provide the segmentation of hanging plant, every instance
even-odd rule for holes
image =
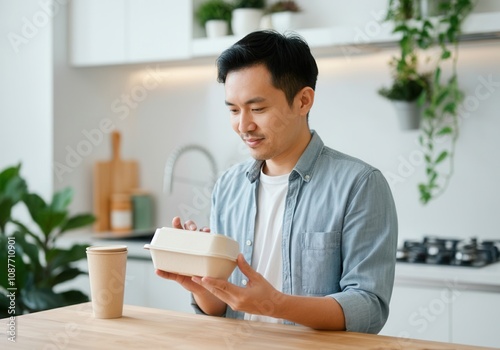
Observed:
[[[434,18],[422,17],[418,0],[390,0],[386,20],[395,23],[393,32],[401,35],[399,42],[400,56],[393,57],[390,62],[394,81],[392,87],[379,89],[379,94],[390,99],[410,101],[417,100],[424,110],[421,120],[419,142],[424,152],[426,181],[418,184],[421,202],[425,204],[444,193],[453,174],[455,147],[459,134],[458,107],[465,97],[458,84],[457,67],[459,39],[463,22],[473,8],[472,0],[451,0],[439,2],[439,11],[442,15]],[[437,45],[439,49],[437,53],[428,54],[424,61],[435,60],[435,67],[429,72],[419,72],[419,65],[423,55]],[[450,78],[443,78],[442,67],[447,63],[451,64]]]
[[[440,52],[437,64],[433,74],[432,82],[429,89],[426,89],[422,99],[428,101],[422,120],[419,142],[423,148],[426,168],[426,180],[418,185],[421,202],[425,204],[444,193],[454,172],[454,159],[456,142],[459,135],[458,108],[465,96],[458,84],[457,66],[459,45],[458,41],[463,22],[473,8],[471,0],[455,0],[441,3],[441,7],[444,13],[438,24],[436,31]],[[451,60],[451,74],[447,80],[442,77],[442,66]]]

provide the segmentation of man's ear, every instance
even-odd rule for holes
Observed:
[[[304,87],[304,88],[300,90],[296,96],[298,101],[298,105],[300,110],[300,114],[306,116],[309,112],[312,107],[314,102],[315,92],[311,87]]]

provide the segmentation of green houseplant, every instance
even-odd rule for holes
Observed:
[[[290,12],[300,12],[300,8],[296,2],[292,0],[285,0],[281,1],[278,1],[269,6],[266,11],[268,13]]]
[[[215,37],[227,35],[230,21],[231,19],[231,13],[233,9],[232,5],[222,0],[209,0],[202,3],[198,8],[195,14],[200,25],[206,29],[207,37]]]
[[[394,22],[394,32],[400,34],[399,46],[401,55],[392,59],[390,63],[394,73],[394,83],[392,87],[379,89],[379,93],[388,98],[400,97],[415,101],[424,109],[421,117],[419,142],[424,152],[426,180],[418,185],[420,201],[424,204],[444,193],[453,174],[455,145],[459,135],[458,108],[464,97],[458,85],[457,65],[459,36],[464,21],[473,8],[472,0],[454,0],[440,1],[438,10],[441,15],[435,18],[423,17],[417,6],[419,2],[414,0],[390,0],[386,20]],[[433,57],[436,63],[430,71],[423,73],[418,71],[419,60],[430,61]],[[445,64],[451,65],[451,72],[448,78],[443,77],[442,69]],[[437,53],[430,54],[428,49],[435,46],[439,48]],[[427,57],[421,58],[427,52]]]
[[[425,89],[428,88],[428,80],[426,75],[419,73],[418,68],[419,59],[417,52],[418,47],[430,45],[427,41],[427,37],[421,38],[420,31],[411,26],[410,22],[414,16],[414,0],[391,0],[389,3],[388,12],[386,16],[386,21],[393,21],[395,26],[394,32],[400,34],[399,46],[400,50],[399,55],[393,57],[389,63],[391,69],[393,82],[390,87],[382,87],[377,91],[380,95],[391,100],[398,114],[402,129],[418,129],[420,124],[421,106],[417,101],[422,95]],[[424,24],[428,26],[429,22]]]
[[[62,249],[56,245],[57,240],[68,231],[89,225],[96,219],[90,214],[69,215],[68,207],[73,197],[73,191],[68,188],[54,193],[51,203],[46,203],[39,195],[29,192],[26,182],[20,175],[21,165],[6,168],[0,172],[0,255],[1,261],[6,261],[8,266],[0,271],[0,317],[8,317],[88,301],[87,295],[77,290],[56,291],[55,287],[85,273],[73,265],[86,256],[85,250],[87,245],[76,244],[67,249]],[[19,205],[24,205],[28,211],[31,218],[29,222],[22,222],[12,217],[12,209]]]

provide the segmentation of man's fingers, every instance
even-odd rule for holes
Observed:
[[[193,231],[197,230],[197,226],[196,225],[192,220],[189,220],[184,223],[184,228],[187,230],[189,230]]]
[[[199,284],[209,291],[214,295],[220,299],[224,301],[226,300],[228,296],[234,294],[234,288],[238,288],[232,285],[228,282],[224,280],[207,277],[199,278],[201,277],[193,277],[192,279],[195,283]]]
[[[168,279],[171,279],[175,276],[172,274],[162,270],[156,269],[155,271],[156,275],[160,276],[160,277]]]
[[[172,227],[175,228],[180,229],[184,228],[182,226],[180,217],[177,216],[172,219]]]
[[[243,274],[251,280],[256,277],[256,271],[252,269],[252,268],[245,259],[243,255],[244,254],[239,253],[237,259],[237,263],[238,267]]]
[[[186,221],[183,226],[180,216],[177,216],[172,219],[172,227],[174,228],[195,231],[197,230],[197,226],[195,222],[191,220]],[[203,226],[200,230],[200,231],[205,232],[210,232],[210,228],[206,226]]]

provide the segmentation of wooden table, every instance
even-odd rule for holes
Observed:
[[[204,316],[135,306],[125,305],[123,318],[114,319],[93,319],[90,302],[16,317],[16,344],[9,341],[3,325],[1,329],[0,348],[31,349],[194,349],[308,349],[418,349],[480,349],[476,347],[460,345],[348,332],[317,331],[300,326],[281,325]],[[0,321],[4,326],[10,319],[4,319]]]

